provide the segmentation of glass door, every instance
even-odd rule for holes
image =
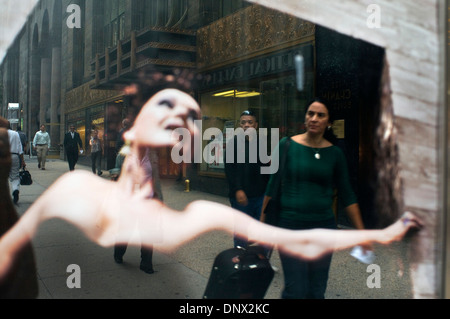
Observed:
[[[270,129],[275,128],[279,128],[279,132],[280,138],[287,136],[292,136],[304,132],[304,121],[306,106],[309,100],[312,99],[314,90],[311,79],[309,85],[306,86],[306,90],[302,92],[297,91],[295,75],[285,77],[263,81],[260,86],[261,93],[261,98],[260,127],[267,128],[270,134]]]

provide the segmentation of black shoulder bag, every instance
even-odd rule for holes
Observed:
[[[20,185],[32,185],[33,181],[32,180],[31,173],[30,175],[29,171],[24,168],[24,169],[19,171]]]
[[[291,142],[291,138],[289,137],[286,142],[284,150],[280,160],[280,165],[278,171],[274,176],[275,190],[275,196],[271,198],[266,207],[264,212],[265,214],[265,223],[275,226],[278,226],[280,209],[281,209],[281,204],[280,200],[281,194],[281,184],[284,174],[287,159],[287,155]]]

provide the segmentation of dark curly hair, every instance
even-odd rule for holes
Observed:
[[[124,88],[125,96],[128,98],[130,106],[137,108],[138,110],[156,93],[164,89],[174,88],[189,94],[193,94],[198,80],[198,77],[195,72],[187,69],[172,69],[164,72],[156,70],[152,67],[148,67],[137,71],[135,80],[129,85]]]

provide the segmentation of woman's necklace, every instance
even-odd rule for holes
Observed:
[[[321,158],[320,151],[320,149],[318,148],[313,149],[315,150],[315,153],[314,157],[318,160],[322,159]]]
[[[321,158],[320,152],[321,150],[320,146],[322,145],[323,141],[322,139],[317,145],[316,143],[317,147],[311,147],[313,148],[315,153],[314,156],[317,160],[320,160]],[[307,143],[312,146],[314,144],[312,143]]]

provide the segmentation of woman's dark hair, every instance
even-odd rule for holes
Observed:
[[[311,105],[316,102],[323,104],[327,109],[328,111],[329,118],[329,122],[332,124],[334,121],[334,117],[333,112],[328,101],[326,99],[319,97],[314,97],[307,105],[307,111]],[[337,137],[334,133],[332,127],[330,126],[331,127],[327,128],[324,134],[324,138],[334,145],[336,145],[338,141]]]

